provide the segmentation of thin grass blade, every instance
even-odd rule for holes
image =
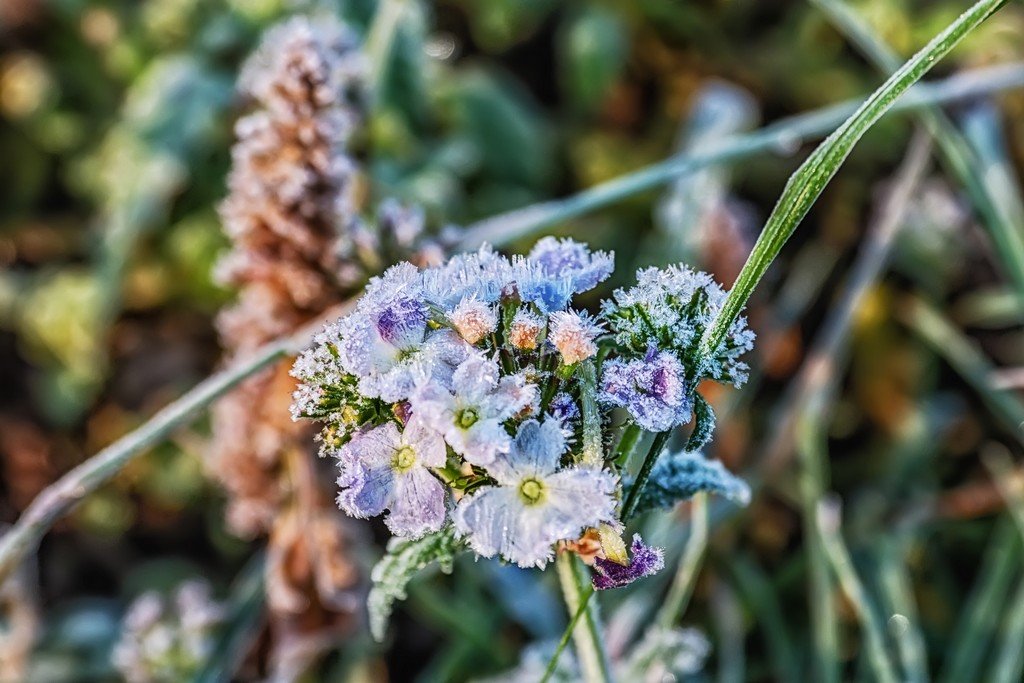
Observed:
[[[725,339],[730,328],[766,271],[858,141],[896,101],[905,92],[926,73],[961,40],[1005,4],[1006,0],[980,0],[901,67],[879,88],[831,135],[816,149],[790,179],[720,312],[701,340],[698,357],[709,358]]]

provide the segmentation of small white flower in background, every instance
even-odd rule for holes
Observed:
[[[131,604],[123,620],[121,635],[114,648],[112,658],[114,665],[129,683],[174,683],[192,678],[213,652],[217,631],[226,616],[223,607],[212,600],[209,585],[202,581],[196,580],[183,583],[169,598],[153,591],[144,593]]]

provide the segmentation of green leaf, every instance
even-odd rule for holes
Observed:
[[[720,461],[706,458],[699,452],[683,451],[664,455],[655,465],[645,486],[639,494],[635,509],[636,514],[656,509],[669,509],[679,502],[686,500],[703,491],[720,495],[742,505],[749,504],[751,492],[748,484],[727,470]]]
[[[587,112],[601,105],[615,81],[623,70],[628,53],[628,36],[622,21],[616,14],[603,7],[588,4],[579,14],[568,19],[559,36],[560,77],[570,101],[575,108]]]
[[[684,450],[694,452],[699,451],[711,441],[716,423],[716,418],[713,408],[699,392],[694,392],[694,415],[695,423]]]
[[[423,55],[427,33],[425,11],[419,2],[400,0],[388,0],[381,3],[370,27],[365,46],[370,69],[369,80],[371,95],[371,109],[375,118],[396,119],[388,125],[399,125],[398,120],[406,129],[415,130],[425,123],[427,116],[427,89]]]
[[[1007,0],[980,0],[900,68],[861,105],[841,126],[820,145],[791,177],[716,319],[701,340],[699,358],[710,358],[723,342],[733,321],[737,318],[755,288],[788,239],[805,216],[857,142],[878,119],[893,106],[897,99],[925,74],[963,38],[1005,4]]]
[[[455,538],[453,529],[449,527],[418,539],[408,539],[392,538],[388,544],[386,554],[374,567],[371,574],[372,586],[368,596],[369,626],[375,640],[382,642],[394,603],[407,597],[406,587],[416,573],[432,564],[438,564],[444,573],[452,572],[454,558],[463,547],[462,541]]]
[[[492,182],[502,185],[532,189],[544,188],[551,178],[554,141],[551,129],[544,120],[530,94],[507,74],[497,70],[475,67],[461,71],[443,98],[450,113],[450,125],[455,130],[461,131],[478,156],[482,170]]]

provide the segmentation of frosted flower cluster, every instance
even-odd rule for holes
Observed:
[[[694,301],[682,301],[680,280],[691,271],[670,270],[663,291],[652,291],[654,271],[641,271],[643,292],[619,291],[600,319],[573,307],[573,297],[596,287],[613,272],[613,256],[592,251],[584,244],[550,237],[540,240],[527,255],[508,258],[487,247],[422,270],[406,262],[372,279],[354,312],[327,327],[296,363],[292,374],[301,382],[293,404],[293,416],[324,421],[321,453],[336,458],[340,472],[338,504],[350,516],[367,518],[381,515],[394,535],[414,539],[447,529],[481,557],[500,557],[521,567],[545,567],[563,541],[566,547],[598,529],[609,546],[597,554],[595,587],[612,588],[656,572],[662,565],[660,550],[649,548],[638,537],[632,542],[632,558],[621,538],[622,470],[606,449],[618,428],[611,412],[619,406],[627,408],[630,422],[650,431],[663,431],[689,421],[695,383],[687,372],[684,344],[694,343],[700,325],[691,319],[687,337],[677,342],[666,335],[683,327],[687,319],[712,314],[705,287],[719,296],[699,278],[689,292]],[[657,321],[665,331],[640,326],[627,330],[634,317]],[[733,357],[720,373],[736,375],[740,362]]]
[[[710,379],[739,386],[747,380],[748,366],[739,358],[753,347],[754,333],[747,328],[745,318],[739,317],[731,325],[726,338],[710,357],[701,361],[695,357],[699,341],[721,309],[727,294],[709,274],[692,270],[682,264],[664,268],[647,268],[637,272],[637,284],[631,288],[617,290],[611,300],[603,302],[602,313],[621,352],[619,357],[605,365],[602,399],[615,405],[627,408],[639,425],[651,431],[664,431],[690,421],[693,395],[696,386],[701,380]]]
[[[183,583],[168,597],[153,591],[144,593],[131,604],[124,618],[121,635],[113,650],[113,663],[128,683],[170,683],[192,678],[213,653],[217,631],[225,619],[225,612],[222,606],[212,600],[209,585],[202,581],[196,580]]]

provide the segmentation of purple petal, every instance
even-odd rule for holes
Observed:
[[[595,562],[594,573],[592,577],[592,585],[597,591],[626,586],[641,578],[653,575],[664,568],[663,549],[646,546],[638,534],[633,537],[631,548],[632,557],[628,565],[622,565],[607,559],[597,558]]]

